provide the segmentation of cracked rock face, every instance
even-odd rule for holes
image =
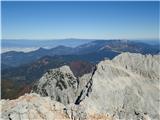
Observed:
[[[74,103],[74,102],[76,98],[76,92],[78,88],[78,83],[77,79],[73,74],[69,67],[67,66],[62,66],[62,67],[55,69],[50,70],[44,75],[43,76],[34,87],[33,92],[35,92],[43,96],[50,96],[52,100],[55,100],[60,102],[64,104]]]
[[[52,69],[50,70],[45,74],[43,76],[37,83],[34,87],[33,90],[33,92],[35,92],[43,96],[50,96],[52,100],[55,100],[60,102],[64,104],[65,105],[76,102],[77,98],[80,94],[80,93],[87,83],[91,76],[91,74],[86,74],[80,78],[76,78],[73,73],[68,66],[63,66],[61,67],[56,69]]]
[[[92,91],[89,96],[84,99],[81,103],[81,105],[85,106],[85,109],[89,115],[92,111],[92,113],[108,113],[114,115],[120,119],[135,119],[135,120],[149,117],[155,120],[158,120],[160,117],[160,110],[158,106],[160,105],[160,88],[159,84],[160,80],[160,73],[159,69],[160,65],[160,56],[153,56],[149,55],[145,56],[140,54],[128,53],[124,53],[111,60],[106,60],[101,62],[97,65],[97,69],[92,77],[92,81],[93,83],[92,87]]]

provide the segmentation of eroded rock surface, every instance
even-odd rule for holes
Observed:
[[[1,100],[1,119],[8,120],[54,120],[61,120],[66,119],[64,120],[69,120],[69,119],[68,115],[64,112],[65,106],[62,104],[58,102],[52,100],[48,97],[40,97],[40,95],[33,93],[29,94],[27,94],[18,98],[19,99],[13,100]]]
[[[92,77],[92,91],[89,96],[85,97],[81,104],[85,106],[85,109],[89,115],[90,112],[95,113],[108,113],[114,115],[120,119],[135,119],[135,120],[149,117],[156,120],[160,119],[160,88],[159,84],[160,80],[160,73],[159,69],[160,65],[160,56],[153,56],[149,55],[145,56],[140,54],[128,53],[124,53],[111,60],[106,60],[101,62],[97,65],[97,69]]]
[[[46,97],[41,97],[34,93],[29,94],[21,97],[16,100],[1,100],[2,114],[2,119],[14,119],[19,120],[23,118],[27,118],[31,120],[33,118],[42,119],[53,120],[57,119],[59,120],[63,119],[82,120],[114,120],[118,119],[131,120],[152,120],[150,119],[159,120],[160,118],[160,55],[144,55],[132,53],[122,53],[116,57],[112,60],[107,60],[101,61],[91,73],[86,74],[81,77],[75,77],[74,75],[68,66],[64,66],[56,69],[50,70],[38,81],[34,88],[32,92],[34,92]],[[32,115],[30,115],[30,111],[34,111]],[[57,104],[59,107],[55,107]]]
[[[113,120],[112,117],[113,116],[106,115],[96,114],[92,116],[88,116],[86,115],[84,110],[80,109],[78,105],[72,104],[65,106],[62,103],[52,100],[48,97],[42,97],[39,95],[35,93],[30,93],[32,94],[26,94],[22,96],[15,100],[1,100],[0,104],[1,108],[1,112],[0,110],[1,116],[1,120],[98,120],[98,118],[105,118],[105,120]]]
[[[37,83],[34,87],[33,92],[35,92],[43,96],[50,96],[52,100],[55,100],[60,102],[66,105],[71,103],[75,103],[77,99],[77,98],[82,90],[84,88],[91,77],[91,74],[86,74],[79,78],[76,78],[73,73],[68,66],[63,66],[61,67],[56,69],[52,69],[47,72]]]

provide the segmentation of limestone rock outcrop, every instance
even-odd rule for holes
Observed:
[[[56,119],[61,120],[61,119],[65,120],[69,119],[74,120],[116,120],[120,119],[129,120],[152,120],[150,119],[159,120],[160,118],[160,55],[144,55],[133,53],[123,53],[110,60],[105,60],[100,62],[92,72],[76,78],[68,66],[64,66],[56,69],[49,70],[35,85],[32,92],[37,92],[25,95],[21,97],[16,100],[1,100],[1,105],[2,109],[1,113],[3,119],[20,120],[20,119],[25,118],[32,120],[32,118],[41,119],[54,120]],[[42,96],[36,95],[38,94]],[[30,114],[32,111],[32,115]]]
[[[80,104],[85,106],[85,109],[88,114],[93,113],[108,113],[113,115],[120,119],[135,119],[135,120],[144,118],[149,117],[155,120],[160,119],[160,82],[160,56],[156,55],[155,56],[130,53],[123,53],[112,60],[108,60],[102,61],[98,64],[95,72],[92,77],[92,92],[87,96],[85,98]]]
[[[65,105],[72,103],[75,103],[77,99],[77,95],[78,97],[80,93],[87,83],[91,76],[91,74],[86,74],[79,78],[76,78],[73,73],[70,69],[69,66],[62,66],[62,67],[54,69],[48,70],[48,72],[44,74],[42,78],[37,82],[33,88],[33,92],[35,92],[41,95],[42,96],[50,96],[52,100],[55,100],[60,102],[64,104]]]
[[[18,98],[19,99],[13,100],[1,100],[1,119],[4,120],[51,120],[55,119],[60,120],[69,120],[69,118],[65,112],[64,111],[65,107],[63,104],[52,100],[48,97],[41,97],[40,95],[33,93],[29,94],[27,94]]]
[[[100,119],[109,120],[114,120],[112,116],[106,115],[96,114],[91,116],[87,116],[84,111],[85,110],[79,109],[79,106],[72,104],[65,106],[61,103],[50,99],[50,97],[42,97],[39,95],[35,93],[30,93],[32,94],[26,94],[22,96],[15,100],[1,100],[0,105],[1,109],[0,110],[1,116],[1,120],[96,120]]]

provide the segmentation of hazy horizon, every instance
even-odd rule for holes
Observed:
[[[47,40],[49,39],[45,40],[25,40],[27,39],[21,40],[16,40],[18,39],[12,40],[14,39],[2,40],[1,43],[1,53],[7,52],[10,51],[19,51],[28,52],[36,50],[40,48],[50,49],[55,47],[59,46],[63,45],[61,46],[71,47],[73,48],[78,46],[81,45],[97,40],[97,41],[99,40],[103,40],[101,39],[76,39],[73,38],[69,39],[57,39]],[[160,40],[126,40],[129,41],[137,41],[151,45],[160,45]],[[117,40],[122,40],[120,39],[102,39],[105,40],[114,40],[112,41]],[[124,39],[123,41],[125,41]]]
[[[5,40],[17,40],[15,41],[19,40],[17,41],[21,40],[25,40],[38,41],[43,41],[43,40],[47,41],[51,41],[54,40],[52,41],[57,40],[134,40],[138,41],[139,39],[139,41],[143,40],[144,41],[149,41],[147,40],[152,41],[160,41],[160,40],[158,37],[157,39],[151,38],[145,38],[137,39],[139,38],[135,39],[129,39],[121,38],[123,39],[119,38],[109,38],[105,39],[101,38],[103,39],[99,38],[51,38],[49,39],[45,38],[47,39],[43,38],[39,39],[37,38],[31,39],[33,38],[19,38],[15,39],[14,37],[14,39],[10,38],[5,38],[7,39],[4,38],[2,38],[0,39],[4,41]]]

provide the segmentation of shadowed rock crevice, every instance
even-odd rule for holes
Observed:
[[[92,74],[90,80],[88,82],[85,86],[80,93],[80,94],[77,98],[75,102],[76,105],[80,104],[81,100],[82,102],[84,98],[85,99],[86,96],[89,97],[89,95],[92,91],[92,86],[93,82],[92,78],[94,74],[97,69],[97,67],[95,66],[92,72]]]

